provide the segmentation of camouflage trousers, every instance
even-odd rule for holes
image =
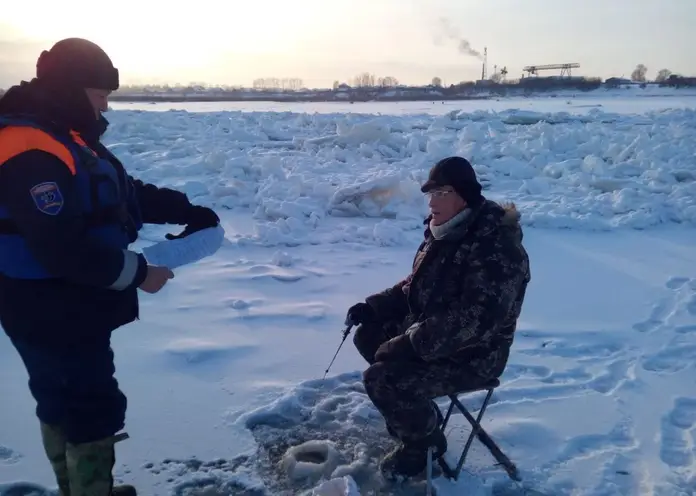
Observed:
[[[392,323],[384,324],[361,325],[356,330],[353,341],[359,352],[370,365],[363,373],[363,382],[367,394],[393,432],[403,441],[419,439],[431,433],[437,426],[437,413],[434,409],[433,399],[457,393],[484,383],[484,379],[461,365],[448,360],[432,361],[424,361],[420,360],[375,362],[374,356],[380,345],[398,333],[398,327]]]

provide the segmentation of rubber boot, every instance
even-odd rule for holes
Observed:
[[[128,485],[115,486],[112,472],[115,462],[115,453],[114,444],[129,437],[126,433],[93,442],[75,444],[66,443],[66,457],[71,491],[70,496],[138,496],[135,487]]]
[[[435,401],[431,399],[431,404],[433,409],[436,414],[437,418],[436,425],[437,427],[441,427],[444,422],[444,418],[440,409]],[[386,423],[387,432],[392,438],[399,439],[399,437],[390,425]]]
[[[387,479],[394,479],[398,477],[414,477],[420,474],[426,469],[427,461],[428,448],[433,447],[433,459],[435,460],[443,456],[447,450],[447,441],[445,435],[439,428],[435,428],[433,432],[424,437],[416,439],[405,440],[396,448],[391,452],[386,455],[380,464],[380,470]]]
[[[49,425],[42,422],[40,424],[42,440],[46,455],[52,467],[58,486],[59,496],[71,496],[66,456],[66,438],[62,431],[59,427]]]

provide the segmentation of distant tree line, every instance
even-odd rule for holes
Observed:
[[[648,81],[647,77],[648,69],[644,64],[638,64],[631,74],[631,80],[637,82],[646,82]],[[659,83],[668,81],[673,74],[669,69],[662,69],[658,71],[654,81]]]
[[[343,83],[356,88],[387,88],[399,86],[399,81],[394,77],[390,76],[382,77],[378,77],[368,72],[359,74],[350,80],[349,83]],[[342,83],[339,81],[334,81],[333,86],[334,90],[338,89]]]
[[[123,94],[130,93],[180,93],[187,94],[205,92],[231,93],[245,91],[248,87],[240,85],[213,85],[200,82],[193,82],[186,84],[179,83],[173,84],[123,84],[118,92]],[[344,83],[337,80],[333,82],[333,90],[350,87],[356,90],[366,91],[402,87],[417,87],[413,85],[401,85],[397,78],[392,76],[378,76],[369,72],[363,72],[358,74]],[[252,80],[252,89],[259,91],[302,92],[310,91],[304,86],[304,81],[300,78],[293,78],[265,77]],[[652,82],[667,86],[696,86],[696,79],[673,74],[669,69],[664,68],[658,71]],[[524,83],[530,87],[544,86],[544,78],[525,78],[519,81],[506,81],[507,69],[503,67],[501,71],[494,69],[489,81],[496,86],[504,86]],[[433,77],[428,86],[438,88],[462,88],[476,86],[480,83],[473,81],[463,81],[452,84],[445,85],[441,77]],[[631,73],[630,78],[633,82],[646,84],[650,82],[648,78],[648,67],[644,64],[638,64]],[[586,84],[580,86],[590,89],[600,85],[602,81],[598,78],[579,78],[584,79]],[[622,78],[608,78],[607,85],[621,84]],[[4,92],[0,88],[0,95]]]
[[[303,89],[303,80],[299,78],[282,78],[270,77],[268,78],[258,78],[253,81],[252,85],[253,89],[267,90],[296,91]]]
[[[222,92],[237,91],[245,89],[242,85],[213,85],[205,83],[190,83],[188,84],[177,83],[173,84],[121,84],[118,91],[123,92],[166,93],[170,92],[183,93],[193,93],[203,91],[218,91]]]
[[[389,76],[385,77],[378,77],[368,72],[364,72],[356,76],[344,84],[337,80],[333,84],[333,89],[337,90],[343,85],[352,87],[358,89],[383,88],[395,87],[399,86],[399,81],[394,77]],[[647,82],[648,68],[643,64],[638,64],[631,74],[631,80],[639,83],[643,83]],[[683,80],[682,76],[676,76],[668,69],[661,69],[657,74],[654,81],[658,83],[668,83],[671,81]],[[501,84],[505,84],[508,71],[506,66],[499,70],[496,66],[490,78],[491,83]],[[440,88],[444,87],[442,78],[438,77],[433,77],[429,86]],[[449,86],[466,86],[475,83],[472,81],[462,81]],[[596,85],[601,82],[601,78],[586,78],[592,85]],[[685,78],[690,80],[693,78]]]

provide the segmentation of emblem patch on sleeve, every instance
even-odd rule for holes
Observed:
[[[64,199],[58,185],[54,182],[45,182],[36,185],[30,189],[30,193],[39,211],[49,215],[56,215],[62,210],[64,203]]]

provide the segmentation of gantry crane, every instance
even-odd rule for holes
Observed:
[[[566,63],[562,64],[555,64],[539,65],[527,66],[523,68],[523,71],[527,72],[530,76],[534,75],[534,76],[538,75],[538,71],[549,70],[561,70],[561,76],[567,75],[565,76],[571,77],[571,69],[580,67],[580,63]]]

